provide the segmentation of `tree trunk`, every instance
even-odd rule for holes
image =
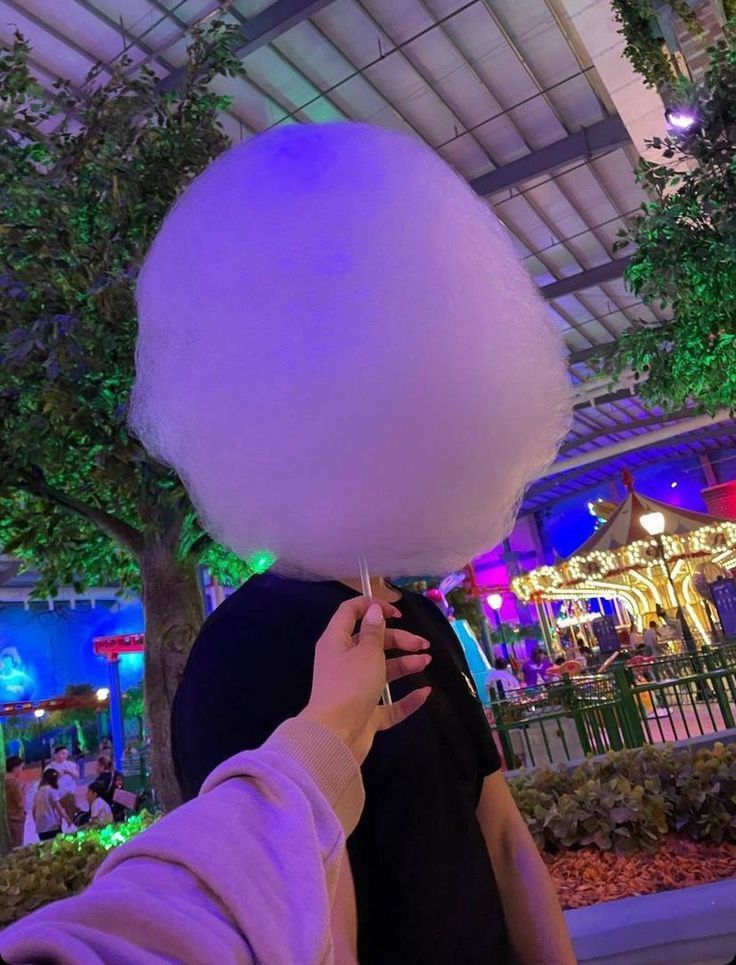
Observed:
[[[11,849],[11,845],[7,817],[5,793],[6,765],[5,745],[2,721],[0,721],[0,857],[8,854]]]
[[[163,541],[143,549],[139,558],[141,570],[145,621],[145,704],[148,732],[150,739],[152,779],[159,803],[168,811],[181,803],[180,790],[175,775],[171,750],[171,712],[173,701],[189,652],[203,621],[204,615],[203,602],[196,564],[190,559],[183,561],[177,560],[175,550]]]

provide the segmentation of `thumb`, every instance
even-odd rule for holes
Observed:
[[[375,602],[370,605],[361,622],[361,626],[359,634],[358,644],[363,646],[368,645],[376,648],[383,652],[384,646],[385,622],[381,606]]]

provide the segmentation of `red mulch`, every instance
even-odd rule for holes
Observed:
[[[639,853],[629,856],[622,856],[592,848],[563,852],[555,856],[544,856],[558,892],[563,908],[572,909],[626,897],[637,896],[702,884],[736,876],[736,843],[712,844],[671,837],[659,851],[653,854]]]

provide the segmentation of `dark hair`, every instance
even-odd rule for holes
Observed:
[[[53,768],[46,768],[43,773],[39,783],[39,787],[46,785],[51,786],[53,789],[58,790],[58,772]]]
[[[12,755],[6,758],[6,772],[10,773],[18,766],[23,764],[23,761],[21,757],[16,755]]]
[[[657,626],[657,625],[656,621],[650,621],[649,623],[649,627],[652,628],[656,628]]]
[[[581,648],[581,652],[591,656],[594,654],[592,650],[589,646],[585,646]]]
[[[506,669],[509,663],[508,659],[501,657],[497,657],[494,662],[495,669],[500,671]]]
[[[555,659],[554,663],[556,666],[560,666],[566,662],[566,658],[564,656],[560,656]]]
[[[55,754],[59,752],[59,751],[66,750],[68,751],[68,747],[69,746],[60,744],[55,746],[54,749],[53,753]]]
[[[88,785],[88,789],[98,796],[103,797],[107,789],[101,782],[96,780]]]
[[[112,760],[105,755],[100,755],[97,759],[97,764],[102,770],[107,771],[112,770]]]

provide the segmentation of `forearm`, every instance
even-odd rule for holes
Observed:
[[[491,856],[496,877],[500,884],[502,905],[512,946],[519,965],[566,965],[574,963],[575,959],[558,899],[546,867],[528,832],[525,842],[519,834],[509,835],[508,840],[501,839]]]
[[[546,867],[506,786],[504,777],[500,773],[485,780],[492,785],[484,791],[478,815],[499,889],[506,923],[517,965],[575,965],[575,957],[557,895]]]
[[[284,724],[260,750],[235,756],[210,775],[199,798],[178,809],[125,846],[111,853],[88,890],[76,898],[46,906],[0,934],[0,953],[6,962],[50,961],[80,965],[110,961],[137,961],[144,947],[148,961],[227,962],[277,961],[316,962],[331,958],[331,914],[343,859],[345,838],[358,820],[363,800],[359,769],[349,750],[333,735],[312,722]]]

